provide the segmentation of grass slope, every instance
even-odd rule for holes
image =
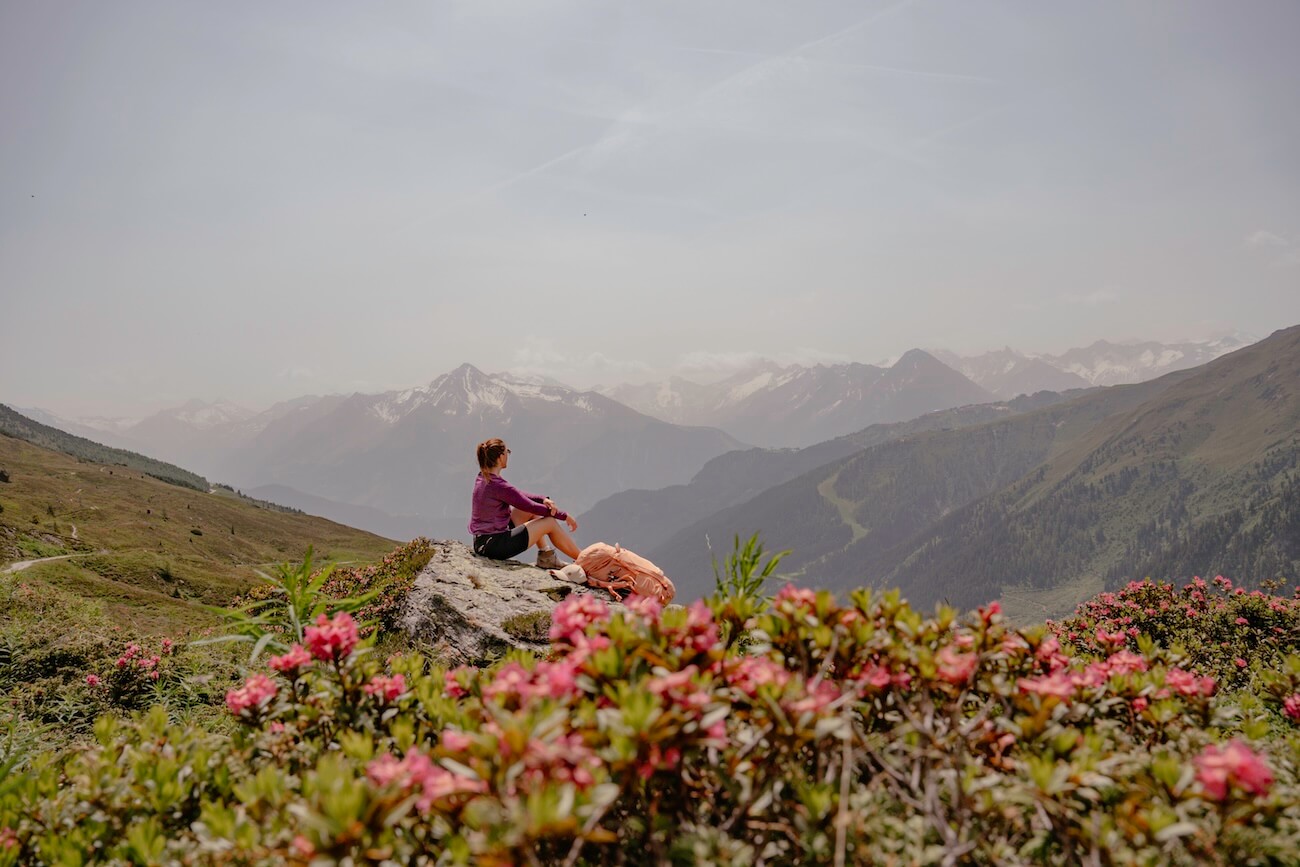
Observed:
[[[144,631],[167,631],[205,619],[202,604],[223,604],[258,580],[255,570],[271,563],[300,559],[309,544],[322,556],[344,561],[377,559],[395,547],[392,541],[322,519],[261,508],[225,493],[205,493],[161,481],[137,469],[88,462],[0,434],[0,468],[9,478],[0,484],[0,564],[53,556],[74,555],[66,559],[34,565],[17,574],[0,576],[5,583],[21,580],[30,586],[61,589],[73,595],[100,601],[125,621]]]
[[[206,492],[210,486],[203,477],[174,465],[133,452],[107,446],[34,421],[18,413],[7,406],[0,404],[0,434],[19,439],[84,460],[106,465],[127,467],[170,483]]]

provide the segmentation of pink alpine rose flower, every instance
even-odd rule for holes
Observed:
[[[1212,677],[1197,677],[1193,674],[1178,668],[1168,670],[1166,674],[1165,683],[1171,688],[1180,694],[1188,697],[1197,695],[1210,696],[1215,692],[1216,682]]]
[[[85,679],[85,681],[88,685],[93,687],[101,685],[101,680],[96,674],[88,674]]]
[[[472,738],[467,734],[461,731],[454,729],[447,729],[442,733],[441,740],[442,746],[448,750],[455,753],[463,753],[469,749],[472,744]]]
[[[976,653],[960,653],[950,646],[944,646],[936,656],[937,672],[939,678],[954,685],[962,685],[968,682],[978,665],[979,658]]]
[[[275,681],[263,674],[254,674],[247,679],[242,687],[228,691],[226,698],[226,704],[231,713],[237,716],[243,715],[247,711],[258,712],[276,696],[277,688]]]
[[[609,616],[609,608],[604,602],[592,595],[583,594],[570,596],[556,607],[552,615],[552,623],[549,634],[552,641],[564,640],[571,644],[579,644],[580,640],[589,625],[607,620]]]
[[[1075,680],[1068,672],[1059,671],[1052,674],[1035,678],[1021,678],[1018,682],[1018,688],[1024,693],[1034,693],[1045,697],[1054,696],[1064,701],[1068,701],[1074,694],[1076,687]]]
[[[268,666],[274,670],[292,676],[312,662],[312,655],[298,643],[294,643],[284,655],[269,657]]]
[[[389,703],[394,701],[406,692],[407,686],[403,674],[399,673],[393,676],[375,675],[370,682],[363,687],[366,693],[379,699],[384,702]]]
[[[304,634],[304,638],[313,656],[324,661],[338,661],[347,657],[355,647],[359,639],[357,626],[351,615],[346,612],[339,612],[331,619],[322,614],[317,618],[316,625],[307,627]]]
[[[1300,692],[1285,699],[1283,706],[1285,715],[1294,722],[1300,723]]]
[[[1196,759],[1197,777],[1210,798],[1221,801],[1227,797],[1230,786],[1234,785],[1250,795],[1262,795],[1267,793],[1273,782],[1273,775],[1266,763],[1250,747],[1235,738],[1225,746],[1208,745]]]

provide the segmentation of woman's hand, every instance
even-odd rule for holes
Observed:
[[[543,505],[547,507],[549,516],[554,516],[559,511],[554,502],[548,497],[543,498]]]
[[[571,514],[566,520],[570,532],[575,532],[578,528],[578,523],[575,517],[574,518]]]

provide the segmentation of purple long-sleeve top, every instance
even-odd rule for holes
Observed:
[[[553,512],[544,504],[545,496],[522,491],[516,488],[499,475],[486,475],[479,473],[476,477],[473,490],[471,516],[468,526],[469,533],[474,536],[502,532],[510,528],[510,507],[541,516],[553,516],[562,521],[567,520],[568,514],[557,510]]]

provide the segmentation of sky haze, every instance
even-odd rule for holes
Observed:
[[[914,2],[394,2],[386,3],[0,2],[0,401],[72,414],[135,415],[197,396],[259,406],[305,393],[375,391],[424,383],[460,363],[548,374],[580,386],[719,367],[756,353],[790,361],[878,361],[917,346],[1057,352],[1101,338],[1183,339],[1239,331],[1261,336],[1300,321],[1300,5],[1289,0],[1231,3],[918,0]]]

